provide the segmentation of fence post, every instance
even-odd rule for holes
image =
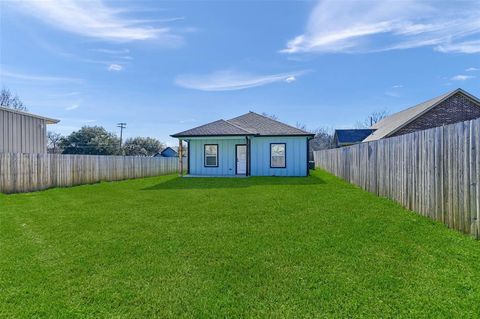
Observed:
[[[134,178],[138,178],[175,173],[177,169],[175,163],[176,159],[159,157],[157,158],[114,156],[86,155],[33,154],[0,153],[0,193],[15,193],[41,190],[53,187],[63,187],[93,183],[101,181],[110,181]]]
[[[315,165],[378,195],[389,197],[407,208],[444,223],[449,227],[474,236],[480,240],[480,119],[473,120],[417,132],[358,145],[314,152]]]

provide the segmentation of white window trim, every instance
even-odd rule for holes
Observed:
[[[287,167],[286,154],[286,143],[270,143],[270,168],[285,168]],[[281,156],[272,156],[272,147],[275,145],[283,145],[284,149],[284,156],[283,154],[284,161],[284,165],[282,166],[273,166],[272,163],[273,163],[272,158],[275,157],[283,157]]]
[[[219,148],[218,144],[204,144],[204,167],[218,167],[219,165]],[[208,155],[206,154],[206,150],[207,146],[215,146],[216,148],[216,154],[214,155]],[[207,162],[207,157],[215,157],[216,160],[215,165],[208,165]]]

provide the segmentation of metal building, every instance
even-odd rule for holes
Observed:
[[[58,120],[36,115],[25,112],[7,108],[0,107],[0,153],[47,153],[47,124],[55,124],[59,122]]]

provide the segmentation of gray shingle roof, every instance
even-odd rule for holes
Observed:
[[[272,136],[313,136],[313,134],[305,131],[280,122],[259,114],[252,112],[228,120],[219,120],[188,130],[174,134],[173,137],[213,136],[249,135]]]
[[[313,135],[313,134],[297,128],[272,119],[268,117],[258,114],[254,112],[250,112],[245,114],[227,121],[239,126],[249,131],[253,132],[257,135]]]
[[[251,135],[252,133],[237,126],[222,119],[200,126],[181,132],[172,135],[172,137],[202,136],[219,136],[242,135]]]
[[[371,128],[376,130],[375,132],[363,140],[363,142],[375,141],[389,136],[436,106],[448,98],[458,93],[461,93],[479,103],[478,99],[460,88],[444,94],[394,114],[385,118],[372,126]]]

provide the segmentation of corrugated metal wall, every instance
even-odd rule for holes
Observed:
[[[42,119],[37,118],[22,114],[0,109],[0,153],[46,153],[47,140],[46,133],[46,121]]]

